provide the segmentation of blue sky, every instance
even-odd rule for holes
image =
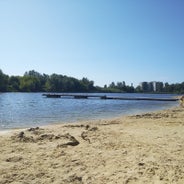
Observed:
[[[28,71],[33,69],[41,73],[51,74],[54,73],[66,75],[78,78],[86,77],[94,81],[96,85],[110,84],[112,82],[125,81],[129,86],[132,82],[135,86],[140,82],[145,81],[160,81],[172,83],[183,82],[184,58],[184,0],[0,0],[0,68],[5,73],[9,75],[23,75],[25,71]]]

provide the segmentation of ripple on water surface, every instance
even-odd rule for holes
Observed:
[[[95,119],[108,118],[125,115],[145,112],[168,108],[176,105],[177,102],[150,101],[139,101],[117,100],[102,100],[97,98],[87,99],[83,99],[49,98],[43,97],[41,93],[0,93],[0,129],[16,128],[25,127],[37,126],[60,122],[73,122],[77,121]],[[164,98],[171,98],[175,95],[164,94],[160,95],[152,94],[126,94],[98,94],[101,95],[113,96],[130,97],[141,97]]]

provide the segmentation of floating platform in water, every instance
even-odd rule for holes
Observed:
[[[83,94],[85,95],[79,94],[60,94],[46,93],[48,94],[44,94],[42,95],[48,98],[57,98],[66,97],[64,98],[68,97],[77,99],[81,99],[98,98],[104,100],[140,100],[157,101],[177,101],[180,99],[176,98],[155,98],[139,97],[115,97],[103,95],[87,95]]]

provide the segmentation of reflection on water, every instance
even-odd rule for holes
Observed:
[[[0,93],[0,129],[27,127],[43,125],[54,123],[63,122],[73,122],[77,121],[95,119],[108,118],[125,115],[139,113],[161,109],[168,108],[177,104],[177,102],[149,101],[138,101],[116,100],[102,100],[97,98],[87,99],[77,99],[69,98],[71,99],[61,98],[57,99],[53,98],[49,98],[43,97],[41,93]],[[129,94],[105,94],[108,96],[136,97],[158,97],[169,98],[173,96],[168,94],[167,95],[145,94]],[[105,95],[104,93],[99,95]]]

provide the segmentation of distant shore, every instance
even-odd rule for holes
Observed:
[[[180,184],[184,183],[184,159],[183,161],[184,149],[183,145],[184,139],[184,108],[178,107],[156,112],[122,117],[109,120],[104,120],[92,121],[81,123],[71,124],[53,125],[41,127],[37,127],[21,130],[16,130],[0,133],[0,143],[1,147],[0,154],[0,183],[4,184],[11,183],[44,183],[48,184],[53,183],[68,183],[85,184],[96,183],[100,184],[127,183],[175,183]]]

